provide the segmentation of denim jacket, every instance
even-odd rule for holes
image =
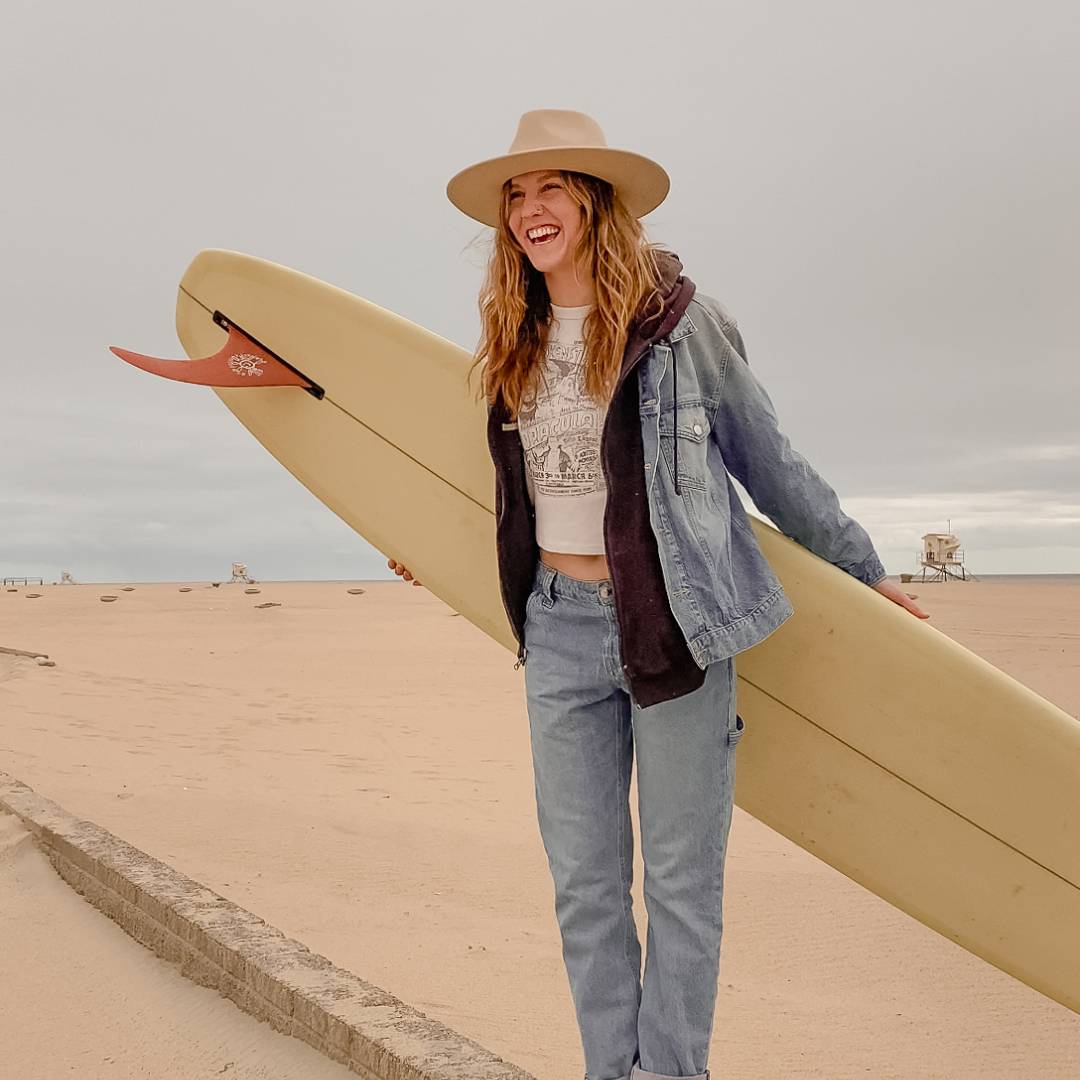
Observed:
[[[653,347],[638,368],[641,432],[644,449],[650,512],[673,612],[700,667],[754,646],[795,613],[776,575],[762,553],[730,476],[734,476],[783,534],[871,587],[888,576],[865,529],[842,511],[835,491],[792,446],[780,427],[772,402],[747,362],[745,345],[735,322],[718,301],[697,291],[673,332]]]
[[[663,317],[650,335],[634,327],[601,436],[601,455],[609,490],[605,522],[605,545],[615,593],[627,677],[637,703],[645,707],[700,686],[706,666],[758,644],[795,612],[759,545],[730,476],[734,476],[784,535],[871,586],[887,575],[864,528],[842,511],[835,492],[791,445],[779,427],[772,403],[747,363],[744,343],[734,320],[717,301],[697,291],[674,253],[662,252],[668,296]],[[496,529],[502,599],[519,644],[518,663],[525,662],[524,611],[538,551],[533,533],[536,519],[525,490],[524,463],[519,433],[501,400],[489,408],[488,439],[496,469]],[[680,661],[671,636],[693,661]]]

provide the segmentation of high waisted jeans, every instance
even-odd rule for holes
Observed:
[[[553,879],[563,955],[584,1049],[586,1080],[666,1080],[670,1077],[708,1078],[707,1062],[717,988],[722,920],[723,871],[733,803],[736,747],[744,725],[736,710],[734,657],[708,665],[704,684],[690,694],[645,708],[635,706],[622,670],[612,581],[586,581],[565,575],[538,561],[525,624],[525,680],[539,825]],[[648,921],[644,975],[631,897],[633,837],[628,795],[636,743],[644,890]]]

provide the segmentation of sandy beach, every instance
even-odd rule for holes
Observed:
[[[348,1080],[356,1075],[297,1039],[271,1030],[268,1025],[241,1011],[214,990],[199,986],[126,934],[60,878],[17,816],[0,812],[0,1043],[1,1075],[26,1080],[51,1080],[64,1076],[181,1080],[227,1074],[230,1080]]]
[[[511,655],[422,588],[388,582],[262,582],[257,593],[199,582],[25,587],[0,593],[0,646],[48,653],[57,666],[39,667],[32,658],[0,654],[0,769],[263,917],[287,934],[546,1080],[580,1079],[580,1045],[560,951],[550,878],[537,826],[522,678]],[[710,1069],[716,1077],[941,1080],[1075,1077],[1080,1059],[1080,1018],[947,941],[736,809],[725,880],[725,928]],[[1080,718],[1080,581],[1061,583],[909,583],[937,628]],[[18,931],[25,943],[105,919],[75,895]],[[29,946],[12,974],[24,993],[74,1014],[80,1001],[34,971]],[[7,1026],[0,1030],[0,1058],[19,1063],[12,1076],[33,1076],[29,1044]],[[634,910],[644,939],[641,853],[635,863]],[[162,1000],[182,1012],[181,987],[161,983]]]

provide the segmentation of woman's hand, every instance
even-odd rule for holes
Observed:
[[[387,561],[390,569],[394,570],[397,575],[403,577],[404,580],[411,581],[413,585],[420,586],[422,583],[414,579],[410,571],[402,564],[391,558]]]
[[[917,595],[904,592],[887,578],[886,578],[872,587],[919,618],[927,619],[931,616],[914,603]]]

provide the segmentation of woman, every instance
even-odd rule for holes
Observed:
[[[503,597],[524,665],[539,826],[552,873],[563,952],[584,1049],[587,1080],[706,1078],[721,940],[723,872],[734,795],[735,749],[744,727],[735,707],[735,654],[766,637],[794,612],[759,548],[728,472],[735,476],[785,533],[922,618],[927,616],[889,581],[865,530],[840,510],[835,494],[781,435],[769,398],[749,370],[739,329],[720,303],[696,291],[675,254],[646,242],[639,220],[665,198],[670,183],[662,167],[636,153],[609,148],[595,120],[567,109],[525,112],[509,153],[464,169],[449,182],[447,195],[460,210],[495,229],[494,247],[481,299],[483,381],[496,483],[497,548]],[[636,749],[648,927],[644,973],[630,897],[633,841],[628,795]],[[390,559],[394,572],[418,585],[406,567]]]

